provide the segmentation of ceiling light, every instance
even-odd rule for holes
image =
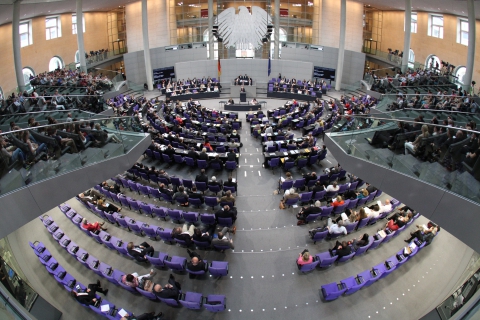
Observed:
[[[294,7],[301,7],[302,5],[303,4],[295,3],[291,5]]]

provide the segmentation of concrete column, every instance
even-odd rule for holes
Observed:
[[[214,22],[213,11],[214,11],[213,6],[213,0],[208,0],[208,20],[209,48],[209,56],[211,60],[214,60],[214,39],[212,31],[213,29]]]
[[[468,48],[467,55],[466,72],[464,76],[464,88],[468,89],[471,85],[473,78],[474,67],[475,57],[475,51],[476,41],[475,37],[476,33],[476,22],[475,15],[474,0],[467,0],[468,22],[469,27],[468,34]]]
[[[279,32],[280,26],[280,0],[275,0],[274,3],[274,55],[273,59],[279,59],[279,42],[280,30]]]
[[[79,65],[80,69],[82,72],[87,72],[85,53],[84,43],[83,24],[83,14],[82,1],[84,0],[76,0],[76,7],[77,29],[77,43],[79,54],[80,62],[79,60],[80,66]]]
[[[14,65],[18,88],[19,92],[23,92],[25,89],[25,83],[22,70],[23,68],[21,58],[21,46],[19,32],[20,10],[20,1],[18,0],[13,3],[13,12],[12,29],[13,49],[14,61]]]
[[[341,0],[340,24],[339,49],[338,58],[336,73],[336,79],[335,90],[339,91],[341,88],[342,77],[343,73],[344,59],[345,48],[346,28],[346,0]]]
[[[407,70],[408,66],[408,61],[410,48],[411,38],[411,26],[412,0],[405,0],[405,30],[404,43],[403,54],[401,70],[404,72]]]
[[[142,0],[142,25],[143,43],[144,55],[146,75],[148,90],[151,91],[153,90],[153,71],[151,65],[150,50],[149,46],[148,23],[148,15],[147,0]]]

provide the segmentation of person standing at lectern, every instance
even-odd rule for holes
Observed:
[[[240,92],[246,92],[246,91],[243,85],[242,85],[240,89]]]

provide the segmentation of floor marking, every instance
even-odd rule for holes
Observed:
[[[247,152],[247,148],[245,148],[245,152]]]
[[[247,172],[245,170],[244,174],[245,172],[245,177],[247,177]]]
[[[257,160],[258,164],[260,161],[258,157]]]
[[[247,158],[245,158],[245,163],[247,163]]]
[[[262,172],[258,171],[259,176],[261,177],[261,173]]]

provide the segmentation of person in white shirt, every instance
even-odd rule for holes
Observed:
[[[271,138],[272,137],[269,137],[267,142],[266,143],[266,149],[268,149],[270,147],[274,145],[274,143]]]
[[[273,134],[273,128],[270,126],[268,126],[265,130],[265,135],[269,134]]]
[[[325,190],[328,192],[337,192],[339,189],[339,187],[335,181],[332,185],[327,186],[327,188]]]
[[[381,201],[379,201],[377,202],[380,208],[379,213],[380,211],[380,215],[381,214],[385,212],[390,212],[392,210],[392,206],[389,199],[386,199],[385,201],[385,205],[382,205]]]
[[[331,218],[328,218],[327,224],[327,228],[329,232],[329,234],[335,234],[342,233],[346,235],[347,234],[347,230],[346,229],[343,225],[343,221],[339,221],[338,223],[334,223]]]

